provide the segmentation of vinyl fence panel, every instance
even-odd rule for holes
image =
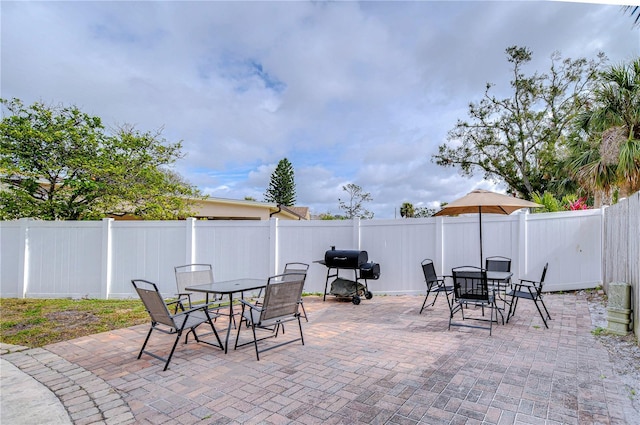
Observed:
[[[143,279],[151,281],[157,284],[160,291],[166,296],[170,296],[176,293],[176,287],[174,267],[183,264],[186,246],[186,221],[114,221],[112,225],[111,261],[112,267],[109,298],[118,298],[135,297],[135,292],[131,283],[131,279]]]
[[[361,240],[363,249],[368,251],[370,261],[378,262],[381,266],[381,276],[379,280],[370,282],[369,289],[374,292],[381,292],[393,294],[420,293],[424,292],[425,285],[420,264],[427,257],[435,260],[438,256],[436,228],[436,219],[372,220],[363,223]]]
[[[539,279],[545,263],[550,263],[545,283],[545,290],[550,291],[573,290],[597,287],[602,284],[602,269],[601,265],[602,251],[602,210],[587,210],[544,214],[536,214],[529,216],[527,230],[526,264],[521,265],[520,271],[524,277]]]
[[[180,221],[117,221],[106,219],[99,222],[44,222],[29,220],[0,223],[0,296],[127,298],[136,296],[130,282],[134,278],[148,279],[159,284],[160,290],[168,296],[176,293],[174,266],[192,263],[212,263],[216,281],[244,277],[266,278],[281,271],[287,262],[303,262],[311,264],[304,292],[318,293],[324,291],[328,269],[315,261],[324,259],[324,253],[334,245],[336,249],[367,250],[370,260],[381,264],[381,278],[369,282],[370,290],[378,294],[424,293],[424,282],[419,263],[426,258],[434,260],[438,274],[450,274],[452,267],[464,265],[480,265],[479,224],[477,215],[390,220],[294,221],[206,221],[191,219]],[[499,255],[511,258],[514,280],[527,276],[538,277],[545,262],[550,263],[546,289],[555,291],[588,288],[602,284],[602,210],[545,214],[514,214],[507,216],[483,214],[483,257]],[[343,277],[354,279],[346,270]]]
[[[102,222],[87,222],[67,221],[61,222],[33,221],[28,224],[28,251],[25,257],[25,273],[26,277],[25,296],[36,298],[75,297],[99,298],[102,294],[101,264],[102,246]]]
[[[640,295],[640,191],[605,210],[604,231],[604,250],[603,257],[604,281],[605,289],[608,289],[608,285],[613,282],[623,282],[631,285],[631,307],[633,316],[632,320],[636,336],[640,336]]]
[[[24,278],[24,261],[26,238],[26,224],[24,220],[18,221],[0,223],[0,293],[3,297],[20,298],[24,298],[24,290],[23,286]]]
[[[220,281],[246,277],[267,279],[270,255],[270,221],[235,221],[196,221],[195,263],[213,264],[214,279]]]

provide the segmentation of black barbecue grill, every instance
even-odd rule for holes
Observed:
[[[326,280],[323,300],[326,300],[327,290],[328,285],[331,278],[335,278],[331,284],[330,294],[343,297],[352,297],[353,304],[359,305],[362,295],[367,299],[371,299],[373,295],[368,289],[367,279],[375,280],[379,278],[380,274],[380,268],[379,264],[368,261],[368,255],[367,251],[352,250],[336,250],[333,246],[332,249],[325,252],[325,259],[316,262],[327,266],[327,276]],[[353,270],[355,280],[344,279],[339,277],[340,270]]]

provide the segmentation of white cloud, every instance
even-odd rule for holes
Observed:
[[[178,171],[208,194],[243,199],[246,195],[261,200],[276,163],[286,156],[295,168],[298,204],[309,205],[314,212],[336,212],[343,185],[354,182],[373,195],[372,209],[378,218],[392,217],[403,201],[426,206],[452,200],[479,185],[490,189],[493,183],[460,177],[454,169],[438,167],[430,158],[458,118],[466,118],[466,104],[481,97],[486,82],[496,83],[496,90],[509,90],[510,69],[504,50],[511,45],[523,45],[533,50],[532,70],[547,70],[550,56],[556,50],[569,57],[593,57],[602,49],[614,63],[640,55],[640,30],[632,28],[633,20],[621,13],[619,6],[558,2],[151,2],[2,2],[1,75],[2,97],[19,97],[27,104],[37,100],[76,105],[110,125],[133,123],[142,131],[162,129],[165,139],[182,142],[186,157],[176,165]]]

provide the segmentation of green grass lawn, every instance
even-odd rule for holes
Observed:
[[[31,299],[1,298],[0,303],[0,342],[5,343],[26,346],[32,348],[79,337],[149,322],[149,316],[140,300],[56,299]]]

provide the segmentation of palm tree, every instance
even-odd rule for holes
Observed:
[[[415,210],[413,204],[409,202],[404,202],[401,207],[400,209],[400,213],[402,217],[406,218],[410,218],[414,217],[415,213]]]
[[[587,136],[587,149],[579,149],[571,162],[574,173],[582,183],[590,189],[599,188],[608,194],[617,187],[628,194],[640,190],[640,57],[630,63],[611,67],[601,74],[599,86],[593,91],[593,106],[578,117],[578,126]]]
[[[635,16],[634,25],[640,25],[640,6],[634,6],[626,5],[628,6],[623,6],[623,12],[629,12],[629,13],[632,18]]]

